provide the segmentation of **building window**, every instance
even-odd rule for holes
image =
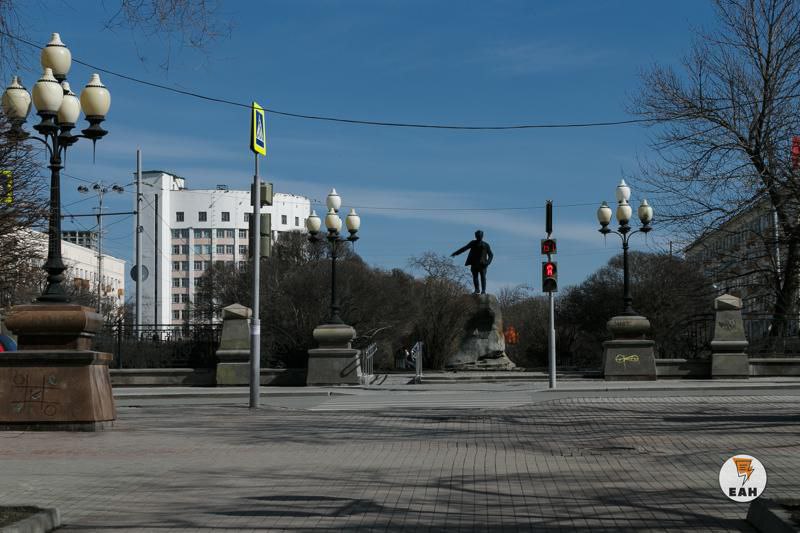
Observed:
[[[187,277],[183,277],[185,278],[181,278],[181,287],[184,288],[188,288],[189,286],[189,278]]]
[[[184,212],[176,212],[176,222],[184,222]]]
[[[300,224],[299,217],[295,217],[295,226],[298,226],[299,228]]]
[[[181,248],[181,246],[179,245],[173,245],[172,247],[172,251],[173,255],[177,255],[180,254]]]
[[[180,269],[183,271],[188,271],[189,269],[189,261],[182,261],[181,264],[182,268]]]
[[[285,225],[288,224],[287,219],[287,215],[281,215],[281,224]]]
[[[228,255],[233,255],[234,253],[234,249],[235,249],[234,245],[225,245],[225,253]]]
[[[181,254],[184,255],[188,255],[189,251],[189,245],[181,245]]]
[[[217,229],[216,232],[216,237],[219,238],[224,238],[225,234],[225,230],[223,229]]]
[[[173,271],[180,271],[181,269],[181,262],[179,261],[174,261],[173,264]]]
[[[247,246],[245,245],[239,245],[239,254],[242,255],[247,255],[248,251],[247,250]]]
[[[181,299],[182,303],[189,303],[189,295],[185,293],[181,295]]]
[[[177,229],[172,229],[171,232],[172,234],[172,238],[180,238],[181,236],[181,230]]]
[[[189,316],[189,314],[188,310],[183,310],[182,309],[181,314],[183,320],[188,320]]]
[[[239,229],[238,234],[239,232],[239,238],[241,239],[245,239],[249,236],[247,234],[248,230],[246,229]]]
[[[252,213],[246,212],[244,214],[244,222],[250,222],[251,214]]]
[[[216,268],[220,268],[224,267],[224,264],[225,262],[221,260],[217,260],[213,262]]]
[[[203,269],[204,271],[210,268],[211,264],[211,261],[203,261]]]
[[[180,303],[180,294],[176,294],[178,293],[172,295],[172,302],[175,303]]]
[[[173,310],[172,315],[173,319],[175,320],[179,320],[180,318],[180,311],[178,310]]]
[[[234,229],[226,229],[225,232],[225,237],[228,238],[234,238],[235,233]]]
[[[229,222],[230,220],[230,212],[222,212],[221,215],[221,221],[224,222]]]
[[[224,254],[225,252],[225,245],[221,245],[220,244],[216,245],[216,253],[219,254]]]
[[[203,269],[203,261],[194,261],[194,270],[197,271],[202,271]]]
[[[199,284],[201,278],[197,277],[195,277],[193,281],[193,286],[196,288]]]
[[[194,237],[198,239],[201,238],[211,238],[211,233],[212,235],[211,229],[195,229],[194,232]]]
[[[175,288],[179,288],[180,286],[180,278],[173,278],[172,281],[172,287]]]
[[[247,268],[247,261],[239,261],[238,264],[238,268],[241,270],[243,270]]]
[[[207,212],[203,211],[199,211],[201,212],[198,212],[198,221],[201,222],[206,222],[207,220]]]

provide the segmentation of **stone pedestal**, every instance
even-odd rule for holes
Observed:
[[[612,340],[604,342],[604,364],[603,368],[605,380],[653,380],[657,379],[654,350],[654,341],[646,339],[646,335],[650,328],[650,323],[644,316],[615,316],[606,324],[612,335]]]
[[[309,350],[308,368],[306,385],[333,385],[340,384],[357,385],[361,384],[360,350],[352,349],[351,342],[355,335],[355,330],[346,324],[323,324],[314,329],[313,335],[319,346],[318,348]]]
[[[239,304],[233,304],[222,309],[223,326],[220,345],[216,353],[218,360],[216,371],[216,386],[238,386],[249,385],[250,379],[250,318],[252,314],[251,309]]]
[[[742,306],[740,298],[727,294],[716,298],[714,303],[715,313],[715,322],[714,337],[711,343],[712,352],[711,373],[712,378],[738,378],[745,379],[749,378],[749,360],[746,351],[748,344],[745,336],[741,310]]]
[[[18,336],[19,351],[0,353],[0,429],[95,430],[110,426],[116,416],[108,368],[113,358],[111,354],[91,350],[91,339],[102,325],[102,318],[90,308],[69,304],[34,304],[14,307],[6,320],[6,326]]]
[[[447,359],[444,367],[455,370],[512,370],[516,365],[505,355],[505,343],[502,314],[499,303],[494,295],[488,294],[475,294],[462,297],[461,302],[464,313],[463,329],[458,351]]]

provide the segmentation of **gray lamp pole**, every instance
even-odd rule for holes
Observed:
[[[330,315],[327,324],[344,324],[339,314],[340,309],[336,294],[336,264],[338,257],[338,246],[346,241],[354,242],[360,238],[356,235],[360,227],[360,218],[353,208],[347,216],[345,222],[350,235],[344,239],[340,234],[342,222],[338,215],[341,204],[341,198],[333,188],[326,199],[328,212],[325,218],[325,223],[328,233],[323,237],[319,235],[321,220],[313,210],[305,222],[309,233],[309,240],[314,243],[322,242],[325,238],[330,245],[331,259],[331,292]]]
[[[12,122],[12,135],[20,141],[30,138],[44,144],[49,155],[49,168],[51,172],[48,236],[48,256],[43,268],[48,274],[46,287],[36,301],[43,303],[64,303],[70,301],[63,286],[65,268],[61,252],[61,219],[60,172],[63,167],[62,161],[67,149],[81,138],[89,139],[94,143],[108,133],[100,127],[110,107],[110,94],[95,72],[78,98],[72,91],[65,79],[71,65],[71,53],[62,42],[58,33],[53,33],[51,40],[41,53],[41,62],[44,72],[33,88],[31,96],[21,84],[18,77],[14,76],[11,83],[2,95],[2,106],[4,113]],[[42,137],[31,137],[22,128],[30,111],[31,99],[41,120],[34,128]],[[70,134],[82,109],[90,126],[79,135]]]

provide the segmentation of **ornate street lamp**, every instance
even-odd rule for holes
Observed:
[[[2,95],[2,107],[12,126],[12,135],[20,140],[33,139],[44,144],[49,154],[49,166],[51,173],[48,239],[48,256],[43,268],[47,271],[47,286],[37,300],[41,302],[64,303],[69,301],[63,285],[65,267],[61,252],[61,219],[60,174],[67,148],[83,137],[94,143],[108,133],[99,126],[104,121],[110,107],[110,94],[95,72],[78,98],[65,80],[71,64],[71,53],[61,40],[58,33],[53,33],[51,40],[41,53],[42,75],[33,87],[31,96],[22,85],[18,77],[14,76],[11,83]],[[30,110],[31,99],[41,120],[34,128],[42,137],[31,137],[22,128]],[[82,109],[90,127],[83,130],[81,135],[74,135],[70,132],[75,126]]]
[[[71,55],[56,32],[41,54],[43,73],[29,95],[16,75],[2,97],[2,110],[11,123],[10,136],[20,142],[30,139],[43,143],[49,155],[49,168],[51,172],[47,259],[43,267],[47,274],[47,285],[35,304],[16,305],[6,318],[6,326],[18,336],[18,351],[3,353],[0,359],[0,375],[18,374],[42,381],[41,402],[19,402],[12,389],[0,387],[0,404],[15,406],[10,409],[0,409],[0,430],[15,427],[30,427],[54,430],[95,430],[105,428],[116,416],[107,364],[114,358],[111,354],[92,350],[91,341],[103,324],[102,316],[88,308],[70,303],[63,284],[65,267],[61,251],[61,219],[60,174],[67,149],[81,138],[89,139],[94,144],[107,133],[100,126],[110,109],[110,95],[97,74],[93,74],[78,99],[65,79],[71,65]],[[33,127],[41,136],[31,136],[22,129],[30,110],[31,100],[41,121]],[[82,110],[90,126],[79,134],[71,134]]]
[[[630,188],[623,179],[616,189],[617,206],[616,215],[619,225],[617,232],[608,228],[612,218],[612,209],[604,201],[597,211],[597,219],[601,226],[599,230],[604,236],[613,233],[621,237],[623,250],[623,273],[624,281],[623,300],[624,308],[622,314],[611,318],[606,324],[613,337],[603,343],[604,353],[603,371],[605,380],[654,380],[657,376],[654,351],[654,342],[646,338],[651,325],[646,317],[638,315],[633,308],[630,287],[628,253],[630,237],[637,233],[647,233],[651,230],[650,223],[653,217],[653,208],[643,199],[637,213],[642,225],[640,229],[632,231],[629,222],[633,214],[630,204]]]
[[[309,240],[313,243],[318,243],[327,240],[330,246],[331,260],[331,295],[330,316],[327,324],[344,324],[339,314],[340,309],[336,295],[336,263],[338,256],[338,246],[346,241],[355,242],[358,238],[357,233],[360,228],[360,218],[353,208],[345,219],[346,227],[350,235],[344,239],[340,234],[342,221],[338,214],[341,204],[341,198],[333,188],[325,200],[328,211],[325,217],[325,225],[328,231],[326,235],[320,236],[322,222],[314,210],[306,220],[306,227],[309,233]]]
[[[617,206],[616,215],[619,224],[618,231],[614,231],[608,228],[612,217],[612,210],[604,200],[597,211],[597,217],[601,227],[598,231],[605,235],[612,233],[619,235],[622,241],[623,253],[623,269],[624,289],[623,300],[624,306],[623,315],[630,316],[637,316],[632,306],[632,297],[630,291],[628,254],[630,236],[639,233],[648,233],[652,229],[649,225],[653,217],[653,209],[644,198],[637,211],[642,227],[638,230],[632,231],[629,222],[632,215],[632,209],[629,203],[630,195],[630,188],[623,179],[616,189]]]

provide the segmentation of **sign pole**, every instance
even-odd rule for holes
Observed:
[[[260,241],[261,191],[259,175],[259,155],[266,155],[266,126],[264,109],[254,101],[251,108],[250,141],[250,148],[254,153],[254,174],[252,196],[253,211],[252,216],[252,224],[249,229],[252,233],[252,311],[250,338],[250,391],[249,408],[254,409],[259,407],[260,399],[260,353],[261,331],[259,314],[260,298]]]
[[[258,408],[260,401],[260,330],[259,307],[260,300],[259,296],[260,280],[260,239],[255,236],[252,240],[252,255],[253,261],[252,270],[252,307],[250,359],[250,395],[249,408]],[[261,202],[260,196],[259,175],[258,154],[254,154],[255,166],[253,193],[253,222],[250,231],[256,231],[260,228],[259,221]]]

